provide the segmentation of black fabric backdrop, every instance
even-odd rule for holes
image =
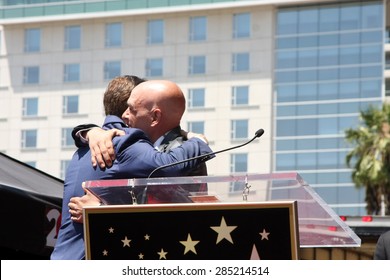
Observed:
[[[1,259],[48,259],[53,249],[57,232],[60,224],[60,218],[63,190],[63,181],[4,154],[0,152],[0,215],[1,221],[0,242],[0,255]]]

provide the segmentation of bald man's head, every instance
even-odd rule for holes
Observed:
[[[129,126],[144,130],[154,143],[162,135],[179,125],[185,110],[185,98],[181,90],[178,85],[172,82],[164,80],[153,80],[144,82],[134,88],[131,95],[128,100],[128,109],[123,116],[123,118]]]

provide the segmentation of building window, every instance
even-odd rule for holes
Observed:
[[[121,75],[121,62],[119,61],[108,61],[104,63],[104,79],[106,80],[110,80]]]
[[[160,44],[164,42],[164,21],[162,20],[149,20],[148,22],[148,26],[147,33],[148,31],[147,38],[147,44]]]
[[[201,74],[205,74],[206,72],[206,57],[204,56],[190,56],[189,59],[189,70],[188,70],[190,75]]]
[[[40,51],[41,37],[41,30],[38,28],[32,28],[30,29],[26,29],[25,32],[25,38],[24,51],[27,52],[38,52]]]
[[[207,18],[204,16],[199,16],[197,17],[192,17],[190,18],[189,27],[189,41],[205,41],[207,36]]]
[[[205,129],[204,128],[204,121],[190,121],[192,122],[187,122],[187,130],[191,132],[202,134],[204,134]]]
[[[80,49],[81,45],[81,27],[79,26],[66,26],[65,29],[65,37],[64,42],[65,40],[65,44],[64,46],[65,50],[75,50]]]
[[[64,82],[79,82],[80,80],[80,65],[78,64],[65,64],[64,67]]]
[[[247,86],[235,86],[233,87],[232,88],[232,94],[231,105],[233,106],[248,105],[249,103],[249,87]]]
[[[23,68],[23,84],[27,85],[28,84],[38,84],[39,82],[40,71],[39,66],[28,66]]]
[[[248,137],[248,120],[232,120],[231,123],[231,139],[234,140],[247,139]]]
[[[235,153],[230,155],[230,172],[231,174],[242,173],[247,172],[248,166],[248,155],[245,153]],[[229,192],[233,193],[236,192],[244,192],[242,191],[246,188],[245,182],[240,181],[242,182],[232,182],[230,183]]]
[[[24,117],[29,116],[37,116],[38,114],[38,98],[23,98],[23,101],[22,114]]]
[[[196,89],[189,89],[188,92],[188,101],[187,101],[189,109],[190,108],[200,108],[205,107],[205,89],[203,88],[198,88]]]
[[[22,130],[21,146],[23,149],[26,148],[36,148],[37,146],[37,131],[36,129],[32,129],[30,130]]]
[[[250,36],[251,22],[250,13],[241,13],[237,14],[233,14],[233,38],[237,39],[240,38],[249,38]]]
[[[233,153],[235,154],[231,154],[230,158],[231,160],[230,171],[233,175],[233,173],[242,172],[247,172],[248,160],[248,155],[245,153]]]
[[[163,76],[163,59],[161,58],[155,58],[151,59],[147,59],[146,62],[145,68],[146,76],[149,77],[159,77]]]
[[[122,44],[122,23],[108,23],[110,24],[106,24],[105,35],[105,47],[109,48],[112,47],[120,47]]]
[[[235,72],[242,72],[249,71],[250,67],[249,62],[250,62],[249,53],[234,53],[232,56],[232,71]]]
[[[62,147],[64,148],[69,147],[73,147],[74,145],[74,141],[72,137],[72,132],[73,128],[62,128],[61,146]]]
[[[69,160],[61,160],[60,169],[61,169],[60,172],[60,177],[63,181],[65,179],[66,173],[66,172],[71,161]]]
[[[63,109],[62,111],[64,115],[69,114],[76,114],[78,113],[79,101],[79,97],[77,96],[63,96]]]

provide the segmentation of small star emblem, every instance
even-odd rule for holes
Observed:
[[[211,229],[212,229],[218,233],[218,235],[216,243],[217,244],[224,239],[228,240],[229,242],[233,244],[233,241],[231,237],[230,233],[238,227],[236,226],[227,226],[227,225],[223,216],[220,225],[220,226],[211,227]]]
[[[263,232],[258,233],[261,235],[261,240],[265,239],[268,240],[269,240],[268,237],[268,235],[271,233],[267,232],[265,231],[267,230],[263,229]]]
[[[165,252],[162,248],[161,251],[156,253],[160,256],[159,259],[166,259],[166,256],[168,252]]]
[[[199,241],[193,241],[190,234],[189,233],[186,241],[181,241],[179,242],[185,246],[185,248],[184,255],[190,251],[191,251],[196,254],[197,254],[195,247],[195,245],[199,243]]]
[[[130,242],[132,241],[128,239],[126,235],[125,238],[126,239],[121,240],[123,243],[123,247],[130,247]]]

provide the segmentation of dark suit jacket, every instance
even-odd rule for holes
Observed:
[[[175,148],[183,144],[184,141],[186,141],[181,134],[181,127],[179,126],[169,132],[164,138],[159,147],[159,151],[167,152],[174,148]],[[192,169],[185,173],[186,176],[208,176],[207,170],[207,166],[205,162],[201,162],[201,163]],[[190,184],[183,186],[184,189],[190,192],[207,192],[207,184]]]
[[[79,125],[73,128],[71,135],[74,140],[75,144],[78,148],[87,146],[87,144],[83,143],[79,137],[75,135],[78,133],[76,132],[78,132],[85,129],[90,129],[94,127],[99,127],[98,125],[92,124],[81,124],[83,125]],[[121,122],[116,124],[118,126],[125,128],[126,126],[123,122],[122,120]]]
[[[387,231],[380,236],[377,242],[376,249],[374,255],[374,260],[390,260],[390,231]]]

